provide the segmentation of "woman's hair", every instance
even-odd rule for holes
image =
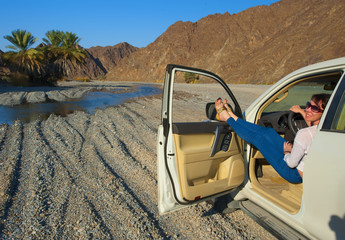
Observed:
[[[314,94],[311,98],[315,103],[319,104],[321,100],[321,106],[324,110],[326,106],[330,97],[330,94],[320,93],[322,94]]]

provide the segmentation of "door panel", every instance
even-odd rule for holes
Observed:
[[[221,150],[212,157],[210,157],[212,147],[215,137],[214,130],[213,132],[206,133],[185,134],[181,133],[177,134],[173,134],[176,152],[176,156],[180,187],[182,198],[188,201],[192,201],[231,189],[240,185],[244,178],[244,164],[239,145],[239,141],[235,135],[229,139],[229,146],[226,151]],[[224,132],[220,138],[222,141],[226,135]],[[190,124],[190,130],[194,127]],[[201,125],[208,125],[205,123]]]
[[[216,121],[205,120],[205,112],[208,102],[199,102],[204,100],[192,94],[188,97],[185,92],[174,89],[174,80],[183,78],[188,73],[192,73],[195,78],[214,83],[210,87],[218,87],[216,93],[223,98],[227,98],[231,103],[236,112],[241,116],[241,110],[236,100],[227,85],[217,76],[209,72],[197,69],[173,65],[168,65],[164,85],[162,111],[162,123],[159,127],[157,148],[158,168],[159,208],[161,214],[195,203],[202,201],[208,198],[231,190],[239,186],[243,182],[245,173],[244,169],[242,140],[238,138],[227,123]],[[185,110],[183,102],[175,100],[179,100],[184,99],[193,106],[193,114]],[[198,99],[198,101],[193,103],[191,99]]]

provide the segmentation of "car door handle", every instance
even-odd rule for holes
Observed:
[[[212,145],[211,152],[209,157],[213,157],[216,153],[222,150],[223,151],[227,151],[229,147],[231,140],[232,135],[230,131],[229,133],[228,127],[226,127],[222,125],[218,125],[216,128],[215,133],[215,137]],[[223,137],[221,136],[224,135]],[[219,142],[222,141],[221,143]]]

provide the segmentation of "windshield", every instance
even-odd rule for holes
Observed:
[[[312,95],[320,93],[326,93],[331,94],[341,76],[340,72],[335,73],[319,75],[320,76],[315,76],[304,79],[299,80],[297,84],[294,85],[290,88],[284,92],[270,104],[266,107],[263,113],[267,113],[279,111],[289,111],[291,106],[296,105],[305,106],[307,101],[310,101]]]

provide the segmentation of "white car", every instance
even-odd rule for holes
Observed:
[[[345,239],[345,90],[345,58],[338,58],[305,67],[291,73],[276,83],[250,105],[244,114],[229,87],[216,75],[208,71],[175,65],[167,65],[164,87],[161,124],[158,129],[157,153],[158,165],[159,210],[161,214],[207,200],[215,200],[215,206],[224,213],[241,209],[277,237],[284,239]],[[219,84],[219,96],[229,100],[236,114],[250,122],[273,128],[286,139],[292,141],[297,130],[306,126],[302,117],[289,111],[292,105],[304,106],[314,93],[330,93],[331,97],[322,116],[314,139],[305,161],[303,183],[299,184],[292,184],[281,178],[256,148],[240,139],[227,123],[215,120],[214,103],[205,103],[208,120],[186,118],[185,113],[174,112],[174,98],[176,94],[173,83],[187,74],[197,76],[200,82]]]

